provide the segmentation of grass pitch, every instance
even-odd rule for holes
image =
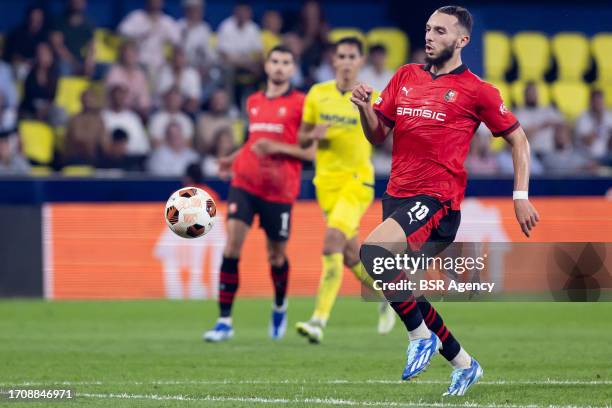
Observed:
[[[339,298],[322,345],[310,345],[293,331],[295,322],[309,317],[313,304],[312,298],[290,299],[288,334],[283,341],[273,342],[266,336],[271,301],[239,299],[235,307],[235,339],[223,344],[207,344],[200,341],[202,332],[213,325],[217,308],[213,301],[57,302],[14,300],[0,301],[0,388],[72,388],[77,398],[71,402],[37,402],[17,403],[0,400],[0,406],[82,407],[273,406],[309,407],[344,406],[407,407],[488,407],[531,408],[549,406],[610,406],[612,402],[612,303],[444,303],[437,306],[449,327],[468,351],[476,357],[485,369],[485,377],[462,398],[441,396],[448,384],[451,369],[443,358],[436,356],[429,369],[414,382],[403,383],[399,381],[405,361],[406,335],[400,322],[389,336],[376,335],[377,305],[352,298]]]

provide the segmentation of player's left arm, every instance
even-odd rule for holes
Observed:
[[[275,141],[270,139],[262,138],[256,141],[252,146],[252,150],[261,155],[270,155],[281,154],[305,161],[312,161],[315,159],[316,149],[316,144],[312,144],[307,147],[303,147],[298,144],[293,144]]]
[[[529,238],[530,232],[536,225],[539,220],[539,214],[528,198],[529,174],[530,150],[529,143],[523,129],[519,126],[518,128],[503,137],[509,143],[512,148],[512,154],[514,169],[514,191],[513,198],[516,217],[524,234]]]

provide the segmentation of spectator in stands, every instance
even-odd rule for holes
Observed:
[[[13,130],[16,126],[16,118],[18,99],[17,92],[11,66],[2,60],[0,60],[0,131]]]
[[[531,150],[540,158],[555,151],[555,135],[563,130],[565,123],[562,116],[558,110],[552,106],[538,106],[538,92],[536,84],[532,82],[527,83],[524,91],[525,105],[516,109],[514,113],[524,129],[528,137]]]
[[[204,161],[204,172],[207,177],[219,177],[219,159],[228,156],[236,149],[234,136],[231,127],[222,127],[216,131],[213,137],[213,142],[210,150]]]
[[[183,0],[184,15],[186,16],[178,21],[178,25],[182,46],[184,50],[187,61],[189,65],[199,70],[209,68],[215,61],[215,52],[210,44],[211,30],[209,25],[203,21],[205,4],[203,0]]]
[[[386,68],[387,52],[386,48],[382,45],[378,44],[372,46],[369,50],[369,62],[361,71],[359,75],[359,80],[371,86],[375,89],[380,92],[384,89],[393,75],[393,72]]]
[[[85,14],[87,4],[87,0],[69,0],[65,14],[57,19],[52,28],[49,39],[51,44],[58,59],[59,67],[61,75],[82,75],[89,76],[93,73],[93,69],[95,64],[93,50],[93,36],[95,27],[88,19]]]
[[[120,128],[112,130],[109,145],[104,150],[98,161],[96,167],[100,169],[113,169],[127,171],[143,171],[142,157],[136,157],[128,154],[128,136],[127,132]]]
[[[292,53],[294,57],[295,64],[299,67],[301,66],[301,57],[303,53],[303,42],[297,34],[293,32],[289,32],[284,35],[282,39],[283,44],[289,48]],[[292,78],[291,79],[291,85],[296,88],[300,89],[304,89],[306,86],[305,78],[303,73],[301,69],[296,69]]]
[[[333,67],[333,57],[335,53],[335,48],[334,44],[327,44],[323,52],[322,57],[321,63],[316,67],[314,67],[312,76],[314,83],[323,82],[335,79],[335,71]]]
[[[580,173],[594,173],[597,168],[597,162],[591,158],[586,152],[574,148],[568,127],[563,127],[560,131],[555,133],[554,144],[554,150],[544,155],[542,161],[544,167],[545,173],[555,175],[574,175]]]
[[[178,44],[180,40],[180,32],[176,22],[173,18],[163,12],[164,0],[147,0],[146,5],[146,9],[141,9],[133,11],[126,16],[119,25],[118,30],[120,34],[136,41],[139,54],[139,62],[145,66],[150,77],[155,77],[159,68],[164,64],[164,47],[169,44],[174,45]]]
[[[27,12],[25,21],[15,29],[9,33],[6,39],[5,58],[13,67],[15,71],[16,78],[20,81],[24,80],[34,62],[38,45],[46,40],[48,35],[46,14],[44,8],[39,4],[29,8]]]
[[[59,109],[54,104],[59,76],[54,61],[53,53],[49,43],[38,43],[34,64],[25,81],[24,85],[22,102],[19,109],[21,118],[35,119],[49,122],[55,125],[57,125],[63,121]]]
[[[252,92],[262,73],[262,52],[263,48],[260,29],[252,19],[252,10],[249,4],[245,2],[239,2],[234,8],[233,15],[222,21],[218,30],[218,43],[217,48],[223,62],[233,70],[230,76],[234,78],[232,82],[236,91],[235,96],[237,102],[241,103],[248,93]]]
[[[107,90],[109,90],[116,85],[121,85],[126,88],[128,94],[127,99],[128,107],[136,112],[143,118],[147,118],[151,108],[151,100],[148,81],[144,70],[139,66],[136,45],[133,41],[126,41],[121,45],[118,63],[113,65],[106,76],[105,83]]]
[[[471,175],[495,175],[499,170],[497,161],[490,148],[490,137],[483,132],[477,132],[472,139],[471,147],[465,162],[465,166],[470,176]]]
[[[29,174],[30,170],[30,166],[26,158],[17,151],[16,150],[16,136],[13,131],[0,131],[0,175],[20,175]]]
[[[197,126],[197,140],[195,144],[198,150],[202,154],[206,154],[212,149],[214,142],[214,136],[220,128],[231,128],[237,116],[237,114],[231,105],[228,93],[223,89],[217,89],[211,96],[208,106],[208,110],[204,112],[198,117]]]
[[[64,160],[65,164],[82,164],[95,166],[98,160],[98,155],[103,149],[106,142],[106,132],[100,109],[100,104],[93,89],[90,88],[81,94],[82,107],[82,111],[69,120],[65,137],[64,148]]]
[[[387,137],[382,145],[375,147],[374,151],[372,155],[372,162],[375,170],[375,174],[380,175],[389,176],[391,169],[391,162],[393,141],[393,137]]]
[[[165,132],[165,142],[154,150],[147,164],[148,171],[152,174],[162,176],[182,176],[187,166],[195,161],[199,160],[198,154],[188,146],[185,136],[183,135],[181,126],[175,122],[169,123]]]
[[[411,54],[410,59],[410,63],[421,64],[426,64],[426,54],[424,49],[422,48],[416,48]]]
[[[591,92],[589,109],[580,116],[576,122],[576,132],[577,144],[579,148],[588,153],[591,158],[598,160],[605,160],[610,157],[611,153],[612,133],[612,112],[606,109],[604,101],[604,96],[602,90],[595,89]]]
[[[186,114],[181,111],[181,107],[183,99],[177,87],[171,87],[164,95],[164,108],[152,115],[149,124],[149,132],[152,142],[155,147],[159,146],[164,140],[167,127],[171,122],[176,123],[181,127],[181,133],[186,139],[187,144],[191,145],[193,140],[194,128],[193,122]]]
[[[178,46],[174,46],[170,63],[163,67],[157,80],[157,96],[161,99],[166,92],[175,86],[178,90],[183,98],[183,104],[182,109],[193,115],[199,110],[201,102],[201,96],[202,88],[199,74],[194,68],[187,65],[187,60],[184,50]]]
[[[102,115],[106,130],[112,132],[117,129],[122,129],[128,135],[127,150],[127,154],[131,156],[141,156],[145,155],[149,152],[150,148],[149,140],[144,127],[140,118],[135,112],[129,109],[127,102],[128,91],[126,87],[118,84],[113,86],[110,91],[109,100],[109,107],[103,111]]]
[[[281,44],[281,33],[283,25],[283,20],[280,12],[273,10],[267,10],[262,17],[262,38],[263,52],[265,56],[274,46]]]
[[[304,51],[302,59],[302,71],[310,75],[314,74],[314,69],[320,65],[322,61],[322,56],[328,42],[329,27],[327,23],[319,2],[316,0],[306,0],[302,6],[300,14],[300,20],[298,26],[294,29],[303,40]],[[312,78],[307,78],[307,83],[312,83]]]

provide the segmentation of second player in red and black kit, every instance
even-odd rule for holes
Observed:
[[[393,257],[397,254],[434,256],[453,242],[460,223],[460,204],[464,196],[467,180],[464,164],[472,137],[480,123],[484,122],[495,136],[504,137],[512,147],[515,183],[514,202],[517,220],[526,236],[536,224],[539,216],[527,197],[529,177],[529,145],[520,124],[504,104],[497,89],[474,75],[461,61],[461,50],[469,43],[473,18],[465,8],[448,5],[433,12],[426,26],[426,65],[409,64],[399,68],[372,108],[369,103],[372,88],[362,83],[354,89],[351,100],[358,106],[365,135],[373,144],[381,143],[393,132],[392,168],[387,190],[383,198],[383,221],[368,237],[361,248],[360,255],[365,268],[372,276],[386,284],[399,282],[405,278],[404,270],[392,267],[379,275],[373,273],[375,259]],[[411,291],[395,292],[383,290],[391,305],[406,326],[410,340],[406,365],[402,375],[403,380],[414,378],[426,369],[433,355],[439,351],[454,367],[450,386],[444,395],[461,395],[483,375],[482,367],[460,346],[435,309],[424,297],[415,298]]]
[[[290,50],[283,46],[277,46],[270,51],[265,63],[265,71],[268,77],[266,90],[255,93],[248,98],[246,107],[249,120],[248,139],[241,149],[220,162],[221,173],[228,172],[231,166],[232,180],[227,202],[228,224],[228,238],[220,271],[219,300],[220,316],[213,329],[204,333],[204,340],[214,342],[229,340],[233,335],[233,326],[231,318],[232,307],[239,283],[239,262],[243,243],[256,215],[258,215],[260,227],[265,231],[267,238],[267,248],[271,275],[275,291],[275,296],[269,332],[272,339],[283,338],[286,327],[286,297],[289,269],[289,264],[286,253],[286,243],[289,237],[291,221],[291,208],[300,190],[302,161],[314,159],[315,151],[313,147],[303,148],[298,145],[298,130],[301,123],[304,95],[292,89],[289,82],[295,70],[295,60]]]

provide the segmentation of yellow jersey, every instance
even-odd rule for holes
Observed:
[[[336,86],[336,81],[332,80],[314,85],[307,94],[304,104],[302,121],[314,125],[328,124],[328,128],[325,138],[319,142],[316,154],[314,184],[329,186],[341,185],[346,182],[347,177],[360,179],[365,183],[374,183],[374,170],[371,162],[372,146],[366,138],[361,127],[360,117],[357,107],[350,101],[351,91],[342,93]],[[378,96],[378,91],[371,98],[373,102]]]

